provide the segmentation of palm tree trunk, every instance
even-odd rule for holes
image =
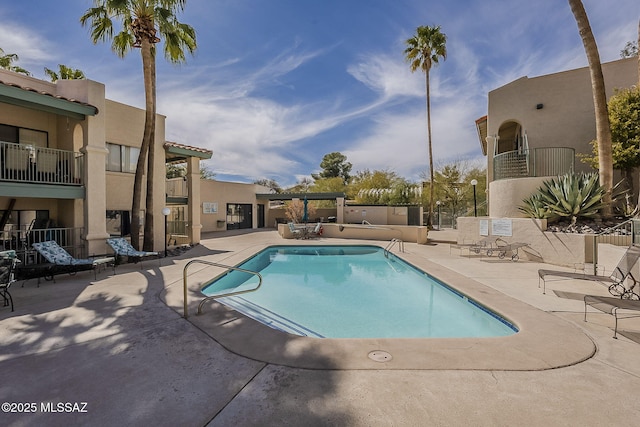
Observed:
[[[603,217],[612,217],[612,211],[611,200],[613,185],[612,139],[608,114],[607,102],[605,86],[600,59],[596,42],[591,29],[587,15],[581,0],[569,0],[570,6],[576,20],[588,60],[591,77],[593,98],[595,112],[596,134],[598,145],[599,171],[600,184],[607,190],[604,197],[605,206],[602,213]]]
[[[152,65],[151,60],[151,43],[145,39],[142,42],[141,51],[143,67],[143,72],[145,88],[145,102],[146,108],[144,132],[137,164],[134,182],[131,222],[131,237],[132,245],[137,249],[141,248],[139,239],[140,231],[140,216],[142,196],[142,187],[149,148],[155,125],[155,108],[151,94],[153,87],[146,83],[151,80],[152,75],[151,70]]]
[[[150,77],[145,76],[145,94],[148,91],[150,99],[146,100],[147,118],[151,120],[148,150],[147,183],[145,219],[143,251],[154,251],[154,198],[155,158],[155,132],[156,110],[156,83],[155,48],[150,49],[149,68]],[[149,110],[151,110],[151,114],[148,114]]]
[[[434,171],[433,164],[432,141],[431,119],[430,108],[430,75],[428,67],[425,71],[426,81],[426,112],[427,116],[428,138],[428,152],[429,158],[430,180],[430,189],[427,222],[428,229],[432,227],[432,222],[434,199]]]

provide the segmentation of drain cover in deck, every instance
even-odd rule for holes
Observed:
[[[369,358],[374,361],[379,362],[386,362],[392,360],[392,355],[389,353],[384,351],[378,350],[374,351],[371,351],[368,355]]]

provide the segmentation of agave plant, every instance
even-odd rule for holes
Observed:
[[[551,211],[543,200],[540,192],[536,192],[527,198],[523,200],[524,204],[518,207],[519,210],[524,213],[528,216],[532,218],[539,219],[548,219],[552,220],[553,215]]]
[[[547,218],[561,217],[569,218],[573,225],[579,217],[596,217],[604,205],[603,197],[605,190],[599,183],[597,173],[581,174],[567,174],[544,182],[537,192],[524,201],[525,205],[519,209],[531,215],[532,213]]]

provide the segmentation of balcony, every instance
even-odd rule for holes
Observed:
[[[18,257],[24,265],[38,264],[46,262],[32,247],[32,243],[54,240],[74,257],[79,258],[84,258],[87,256],[84,244],[81,237],[84,233],[84,228],[55,228],[37,229],[29,227],[18,227],[7,223],[3,231],[0,231],[0,250],[15,250]]]
[[[82,186],[84,158],[82,154],[74,152],[49,148],[45,148],[27,144],[17,144],[0,141],[0,181],[18,183],[43,184],[70,186]]]
[[[187,183],[185,178],[181,177],[177,178],[166,179],[166,202],[169,204],[188,204],[188,200],[189,196]]]
[[[539,148],[506,152],[494,156],[493,161],[493,179],[498,180],[512,178],[554,176],[563,175],[574,171],[575,151],[573,148],[558,147],[549,147],[545,148]]]

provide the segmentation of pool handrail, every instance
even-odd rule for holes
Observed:
[[[208,296],[201,301],[198,306],[197,315],[201,314],[204,303],[211,299],[213,299],[247,293],[256,291],[261,287],[263,279],[260,273],[245,269],[209,261],[195,259],[188,262],[183,269],[183,280],[184,318],[188,319],[188,299],[187,272],[188,268],[191,264],[198,263],[216,267],[221,267],[230,270],[240,271],[258,276],[259,282],[255,288],[242,290],[243,291],[236,291]]]
[[[390,252],[392,247],[396,244],[398,244],[399,250],[404,253],[404,243],[401,239],[395,238],[393,238],[386,247],[385,247],[383,252],[384,256],[388,258],[388,256]]]

